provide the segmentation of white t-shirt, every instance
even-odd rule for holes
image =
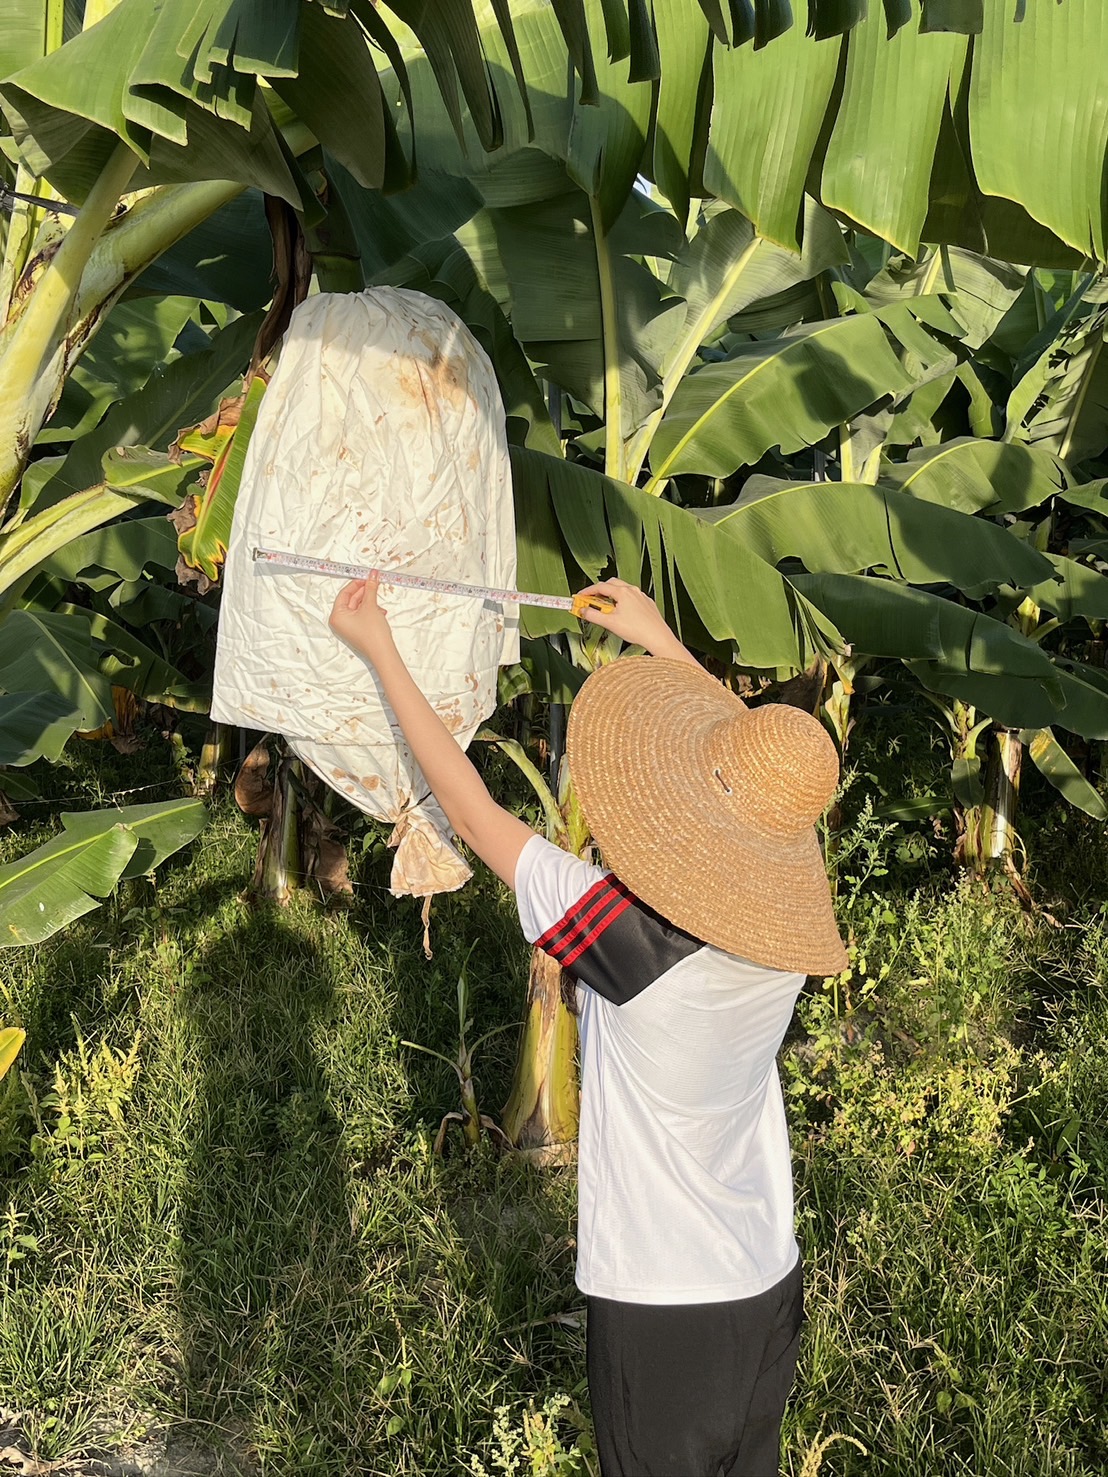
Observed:
[[[758,1295],[786,1276],[796,1261],[790,1152],[776,1057],[804,977],[751,964],[690,937],[644,906],[614,875],[576,858],[537,835],[525,845],[517,864],[515,887],[523,934],[555,957],[576,981],[581,1042],[577,1286],[588,1295],[635,1303],[676,1304],[725,1301]]]

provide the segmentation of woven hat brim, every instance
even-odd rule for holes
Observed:
[[[567,749],[571,775],[585,816],[607,864],[637,897],[677,926],[709,944],[767,967],[818,975],[839,974],[848,964],[836,923],[825,867],[813,826],[793,835],[769,834],[744,823],[725,803],[720,780],[713,775],[709,744],[712,733],[750,711],[707,672],[686,662],[633,656],[616,661],[588,678],[571,707]]]

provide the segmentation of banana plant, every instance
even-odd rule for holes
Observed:
[[[575,1068],[577,1033],[575,1017],[566,1000],[568,982],[556,960],[536,946],[531,954],[523,1018],[511,1087],[500,1119],[509,1144],[549,1163],[562,1159],[576,1139],[579,1113]],[[521,744],[483,727],[476,738],[494,745],[517,767],[534,792],[543,812],[546,838],[578,858],[591,852],[591,838],[563,754],[558,763],[554,789]],[[584,674],[611,659],[618,646],[597,628],[579,646],[579,663],[570,669],[570,687],[578,685]],[[503,695],[535,690],[534,674],[519,674]],[[550,692],[552,671],[546,671],[544,684]],[[559,697],[570,695],[553,687]]]
[[[339,7],[315,1],[281,0],[263,12],[245,0],[166,0],[152,21],[145,0],[88,0],[80,32],[64,43],[62,0],[21,0],[17,25],[0,46],[0,100],[19,163],[15,184],[21,211],[6,234],[0,286],[0,507],[13,493],[41,428],[60,400],[66,379],[119,297],[153,261],[249,186],[279,197],[316,225],[324,214],[299,160],[321,145],[363,186],[396,188],[411,178],[411,160],[381,86],[371,47],[380,48],[406,93],[405,66],[393,33],[370,0]],[[502,140],[501,108],[484,66],[473,8],[399,5],[392,8],[433,68],[448,116],[461,135],[460,91],[482,148],[495,149]],[[592,90],[591,49],[582,16],[571,6],[557,32],[583,77],[586,101]],[[492,24],[513,60],[513,84],[526,88],[508,5],[499,3]]]
[[[56,838],[0,868],[0,948],[40,943],[71,922],[98,907],[122,880],[145,875],[199,834],[207,820],[207,813],[200,801],[179,799],[151,804],[61,815],[62,831]]]

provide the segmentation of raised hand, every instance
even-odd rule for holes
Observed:
[[[379,603],[377,578],[370,576],[362,580],[354,580],[343,586],[336,597],[329,619],[329,627],[342,641],[371,662],[384,645],[392,645],[392,638],[386,611]]]
[[[652,655],[695,662],[695,658],[687,651],[666,623],[653,600],[637,587],[617,578],[604,581],[587,588],[582,594],[601,593],[615,602],[614,609],[608,611],[586,610],[582,618],[609,630],[627,642],[641,646]]]

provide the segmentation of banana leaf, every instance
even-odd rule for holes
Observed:
[[[1060,726],[1088,738],[1108,738],[1108,686],[1093,669],[1053,657],[1008,624],[923,590],[855,575],[792,575],[792,585],[838,626],[857,654],[901,658],[927,688],[966,701],[1010,728]]]
[[[681,248],[681,232],[670,213],[637,196],[631,199],[609,237],[597,240],[588,196],[571,186],[547,199],[512,208],[486,210],[458,233],[458,239],[495,296],[506,304],[515,337],[555,383],[600,415],[605,411],[605,367],[612,361],[618,366],[621,389],[621,431],[625,438],[661,403],[660,366],[685,320],[685,307],[638,257],[672,256]],[[604,300],[598,250],[607,250],[609,292]],[[605,334],[605,303],[611,311],[610,326]]]
[[[707,16],[684,5],[654,5],[653,10],[659,58],[659,80],[650,143],[652,177],[680,220],[688,218],[691,180],[700,172],[696,157],[698,136],[706,127],[711,94],[701,83],[711,66],[711,40]]]
[[[26,766],[41,756],[55,762],[69,737],[81,725],[81,715],[66,698],[55,692],[12,692],[0,695],[0,766]]]
[[[191,297],[162,297],[118,302],[107,315],[102,328],[68,375],[58,407],[39,434],[36,444],[44,445],[60,441],[73,441],[97,425],[111,404],[138,390],[156,367],[165,365],[175,359],[174,342],[200,305]]]
[[[272,239],[265,218],[262,195],[256,190],[247,189],[215,212],[166,251],[137,277],[124,294],[124,302],[146,296],[185,296],[228,305],[244,315],[253,313],[267,304],[271,297]]]
[[[33,475],[38,464],[33,462],[24,475],[21,491],[21,511],[38,510],[101,481],[104,475],[103,460],[115,448],[142,444],[160,451],[169,447],[179,427],[202,420],[247,366],[262,315],[255,313],[238,319],[212,335],[210,347],[183,356],[149,377],[142,389],[118,402],[97,428],[77,440],[60,463],[52,460],[48,475],[41,479]]]
[[[975,351],[988,341],[1021,294],[1027,281],[1026,269],[956,246],[942,246],[923,253],[921,257],[899,255],[892,258],[866,285],[865,297],[880,305],[934,293],[940,296],[960,326],[962,345]]]
[[[1022,587],[1051,579],[1053,564],[1024,541],[994,523],[916,499],[904,493],[865,484],[793,484],[750,502],[701,510],[696,515],[719,526],[731,527],[744,547],[773,566],[788,558],[798,558],[811,573],[853,574],[872,567],[908,584],[949,584],[976,599],[1006,584]]]
[[[130,90],[130,81],[148,40],[150,11],[146,0],[123,0],[101,20],[59,49],[0,82],[0,100],[22,157],[35,174],[47,178],[66,199],[82,203],[121,140],[137,154],[143,166],[133,177],[131,187],[223,178],[279,196],[298,209],[306,206],[299,182],[280,144],[270,113],[259,95],[243,108],[246,126],[207,109],[193,96],[179,98],[166,89],[156,107]],[[167,5],[180,15],[186,0],[167,0]]]
[[[56,615],[86,622],[94,644],[98,649],[98,669],[112,686],[126,688],[145,700],[192,711],[208,711],[211,684],[195,684],[131,632],[102,614],[65,602],[57,608]]]
[[[1055,453],[1073,466],[1108,450],[1108,352],[1105,348],[1108,310],[1079,317],[1065,326],[1015,386],[1008,401],[1006,439],[1022,441]]]
[[[813,42],[795,26],[765,50],[715,48],[713,52],[714,92],[703,174],[706,190],[731,204],[753,220],[760,234],[786,248],[798,249],[797,228],[806,176],[828,109],[839,64],[840,41]]]
[[[132,485],[116,489],[100,484],[36,512],[21,522],[13,520],[0,531],[0,592],[16,590],[34,570],[73,539],[84,535],[151,498],[158,498],[158,490]]]
[[[137,581],[150,564],[165,569],[174,569],[177,556],[176,537],[172,527],[164,516],[149,518],[133,518],[112,524],[70,541],[44,563],[46,572],[69,581],[75,580],[88,570],[108,570],[128,581]]]
[[[1108,809],[1103,798],[1081,773],[1049,728],[1025,729],[1020,732],[1020,739],[1027,747],[1029,756],[1039,771],[1063,796],[1068,802],[1101,822],[1108,821]]]
[[[0,1081],[6,1075],[13,1065],[26,1040],[26,1032],[20,1028],[8,1027],[0,1029]]]
[[[257,375],[251,382],[237,422],[228,436],[221,430],[209,439],[196,431],[181,441],[182,449],[198,448],[209,440],[212,445],[213,464],[202,493],[193,495],[195,526],[179,536],[178,544],[181,556],[188,565],[201,570],[208,579],[214,582],[225,556],[230,536],[233,514],[247,450],[265,388],[265,381]]]
[[[1036,604],[1051,613],[1064,623],[1078,616],[1090,621],[1108,620],[1108,578],[1094,567],[1048,551],[1045,556],[1053,567],[1054,575],[1051,579],[1026,586],[1022,592]]]
[[[981,34],[975,39],[968,104],[974,170],[982,192],[1015,200],[1084,256],[1103,262],[1108,254],[1104,174],[1108,127],[1108,109],[1103,84],[1103,60],[1108,51],[1108,9],[1098,0],[1068,0],[1064,6],[1027,5],[1020,24],[1012,25],[1009,7],[997,3],[986,6]]]
[[[1057,455],[1045,448],[974,438],[959,438],[935,447],[927,447],[911,452],[906,461],[900,463],[882,462],[880,481],[922,500],[967,513],[987,511],[994,514],[1023,511],[1048,502],[1066,486],[1068,472]]]
[[[886,396],[898,396],[912,389],[918,381],[902,364],[892,346],[883,320],[901,305],[799,328],[779,338],[740,347],[726,360],[705,365],[684,378],[655,434],[651,456],[651,491],[660,487],[667,478],[689,471],[722,478],[758,460],[771,446],[787,453],[818,443],[830,430]],[[946,346],[915,324],[934,360],[943,360],[950,353]],[[912,334],[913,353],[921,346],[918,335]],[[909,318],[895,319],[900,333]]]
[[[61,815],[63,832],[38,849],[0,868],[0,946],[10,947],[40,943],[71,922],[96,908],[124,878],[143,875],[197,836],[208,819],[202,802],[182,799],[124,808]]]
[[[88,622],[79,616],[15,609],[3,621],[3,649],[0,653],[0,687],[9,693],[28,692],[59,695],[80,717],[79,728],[95,731],[114,716],[110,684],[99,670],[99,653],[94,646]]]
[[[890,39],[882,10],[870,3],[864,20],[849,34],[841,96],[823,163],[820,193],[824,203],[911,255],[917,252],[928,210],[933,163],[941,120],[949,92],[956,95],[967,57],[967,38],[946,33],[922,33],[907,25]],[[890,191],[886,182],[896,176],[898,187]]]
[[[649,587],[674,624],[704,649],[737,643],[743,664],[760,667],[804,668],[815,653],[841,650],[843,641],[832,621],[817,612],[794,584],[746,547],[740,534],[726,523],[713,524],[686,510],[577,463],[521,448],[511,448],[517,520],[518,576],[521,586],[560,595],[612,568],[622,579]],[[535,636],[573,628],[574,623],[560,612],[530,609],[523,616],[525,635]]]

